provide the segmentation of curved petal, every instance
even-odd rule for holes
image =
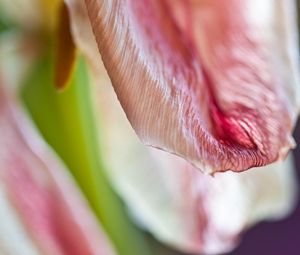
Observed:
[[[97,96],[99,121],[101,126],[103,152],[109,175],[119,194],[123,198],[133,215],[141,225],[160,240],[183,251],[199,254],[221,254],[234,248],[238,242],[241,232],[261,220],[282,218],[291,211],[295,204],[296,186],[293,166],[290,159],[265,167],[238,174],[233,172],[217,173],[214,177],[203,174],[181,158],[159,150],[144,147],[138,140],[135,134],[127,122],[120,106],[116,103],[115,96],[111,88],[103,85],[95,87]]]
[[[291,134],[298,111],[299,99],[297,47],[296,23],[293,0],[279,1],[267,0],[263,2],[256,0],[233,0],[227,1],[209,0],[164,0],[160,1],[152,0],[137,1],[129,0],[85,0],[93,29],[101,55],[119,100],[129,120],[137,133],[144,143],[184,157],[203,171],[210,173],[229,170],[242,171],[254,166],[262,166],[282,158],[293,145]]]
[[[29,237],[36,245],[24,244],[30,254],[114,254],[104,234],[98,228],[98,224],[85,201],[64,169],[30,125],[16,106],[15,102],[1,88],[0,93],[0,163],[1,167],[0,176],[1,191],[4,190],[10,206],[20,220]],[[5,254],[24,254],[25,250],[21,252],[2,239],[0,233],[0,246],[4,243]],[[18,234],[11,229],[11,236],[25,240],[22,233]],[[10,219],[15,216],[11,214]]]
[[[71,27],[73,38],[78,48],[83,54],[89,62],[95,73],[102,69],[102,64],[99,60],[101,57],[98,50],[94,35],[93,34],[87,11],[84,0],[64,0],[67,6],[69,11],[71,23]],[[98,77],[101,79],[101,76]]]

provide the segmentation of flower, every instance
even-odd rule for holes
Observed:
[[[153,0],[133,1],[85,0],[89,16],[102,58],[119,100],[131,124],[144,143],[181,156],[206,173],[231,170],[242,171],[252,167],[265,165],[285,157],[290,148],[294,145],[291,134],[298,113],[299,103],[298,47],[295,8],[295,1],[256,1],[233,0],[222,2],[217,0],[203,1],[159,1]]]

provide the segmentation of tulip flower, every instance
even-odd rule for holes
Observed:
[[[154,0],[135,1],[85,0],[93,29],[103,61],[119,100],[131,124],[144,143],[184,157],[204,172],[211,173],[228,170],[242,171],[255,166],[262,166],[283,158],[294,144],[290,136],[298,114],[299,102],[298,46],[295,9],[295,0],[264,1],[240,0],[221,1],[215,0],[158,1]]]

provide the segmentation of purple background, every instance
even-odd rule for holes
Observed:
[[[300,255],[300,204],[298,199],[298,205],[296,209],[291,216],[286,219],[282,221],[269,223],[262,223],[251,229],[243,236],[243,239],[240,245],[234,252],[230,253],[230,255]],[[300,123],[298,123],[294,136],[298,146],[294,151],[294,155],[297,171],[298,177],[298,181],[300,184]],[[299,195],[300,198],[300,192]]]

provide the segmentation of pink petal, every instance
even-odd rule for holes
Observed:
[[[163,1],[149,0],[140,1],[126,0],[85,0],[89,15],[101,55],[119,100],[131,124],[144,143],[184,157],[203,171],[210,173],[229,170],[242,171],[254,166],[262,166],[284,157],[293,145],[291,134],[298,111],[299,98],[297,48],[296,24],[294,0],[266,1],[238,0],[221,1],[215,0],[187,0]]]
[[[93,216],[87,203],[82,197],[77,188],[64,168],[54,155],[45,145],[35,130],[30,125],[16,105],[16,102],[4,92],[3,87],[0,90],[0,162],[1,168],[0,175],[0,179],[3,183],[11,203],[16,209],[25,227],[34,241],[41,250],[41,254],[47,254],[51,255],[60,254],[102,254],[104,255],[113,254],[112,250],[108,241],[99,228],[99,224]]]

